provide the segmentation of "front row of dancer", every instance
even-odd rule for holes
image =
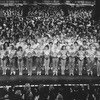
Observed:
[[[96,49],[93,48],[92,44],[89,45],[88,49],[87,49],[82,46],[81,46],[77,49],[76,50],[73,44],[69,46],[69,48],[66,47],[68,46],[63,45],[61,48],[57,45],[53,46],[55,47],[50,48],[50,45],[46,45],[42,50],[40,46],[36,46],[38,47],[34,49],[31,46],[31,44],[28,44],[26,49],[24,51],[21,46],[16,50],[12,44],[8,50],[3,47],[1,47],[0,54],[0,60],[1,66],[3,73],[1,74],[6,75],[6,71],[8,66],[10,67],[11,71],[10,75],[14,74],[15,76],[16,72],[16,64],[19,70],[19,75],[23,75],[23,68],[26,67],[28,71],[28,75],[32,75],[32,71],[34,67],[35,68],[37,72],[37,75],[41,75],[42,68],[46,69],[45,70],[45,75],[49,75],[49,71],[51,67],[54,75],[58,75],[58,71],[59,67],[61,70],[61,74],[64,75],[65,75],[65,70],[67,70],[69,71],[69,75],[73,75],[74,77],[75,64],[77,61],[78,74],[81,75],[85,65],[86,65],[86,70],[88,75],[93,75],[93,72],[94,64],[96,64],[97,74],[97,76],[100,76],[100,48]],[[85,60],[85,64],[84,63]]]

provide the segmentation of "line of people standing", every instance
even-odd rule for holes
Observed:
[[[52,43],[52,41],[47,39],[44,43],[42,39],[40,39],[36,42],[34,41],[28,42],[29,40],[26,42],[20,39],[18,40],[20,41],[15,44],[10,44],[8,47],[8,43],[3,43],[5,44],[1,45],[0,52],[0,62],[3,73],[1,74],[6,75],[6,71],[8,66],[10,67],[11,71],[10,75],[14,74],[15,76],[16,72],[16,67],[18,67],[19,71],[19,75],[23,75],[23,68],[26,67],[28,72],[28,75],[32,75],[33,69],[37,71],[37,75],[41,75],[42,69],[46,70],[45,71],[45,75],[49,75],[49,72],[50,68],[53,72],[53,75],[58,75],[58,71],[60,67],[61,70],[61,75],[65,75],[65,70],[68,70],[70,76],[74,76],[74,73],[75,69],[78,69],[78,74],[81,75],[82,75],[83,68],[84,69],[86,69],[88,75],[93,75],[93,69],[96,68],[97,70],[97,76],[100,76],[100,48],[98,43],[93,43],[87,44],[86,40],[85,42],[84,40],[81,45],[76,41],[72,43],[63,41],[58,41],[54,40]],[[77,64],[77,68],[76,66]]]

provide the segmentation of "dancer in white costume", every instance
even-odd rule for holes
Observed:
[[[85,52],[83,46],[80,46],[78,52],[77,50],[78,63],[79,75],[82,75],[83,65],[85,56]]]
[[[2,71],[3,71],[2,75],[6,75],[6,71],[7,67],[6,64],[7,66],[7,57],[8,53],[6,49],[5,50],[4,46],[2,46],[2,49],[0,53],[1,57],[0,55],[1,59],[1,63]]]
[[[69,75],[72,76],[70,75],[74,76],[74,72],[75,62],[76,50],[74,49],[74,45],[72,43],[70,47],[68,50],[69,62]]]
[[[22,48],[23,47],[19,47],[17,52],[17,56],[18,60],[17,60],[19,71],[19,75],[22,75],[23,73],[23,62],[24,52]]]
[[[50,50],[48,45],[46,45],[43,53],[44,53],[44,59],[45,71],[45,75],[48,75],[49,74],[48,70],[49,71],[50,57]]]
[[[90,49],[86,50],[86,56],[88,63],[88,67],[87,71],[88,75],[93,75],[93,71],[92,71],[94,66],[94,62],[96,50],[93,48],[92,43],[91,45],[90,43],[89,48]]]
[[[53,75],[58,75],[58,63],[60,55],[60,48],[61,50],[60,46],[59,46],[56,44],[55,44],[52,50],[51,55],[52,53],[53,66]]]
[[[97,76],[100,76],[100,46],[96,51],[97,65],[96,63],[97,67]]]
[[[9,61],[10,63],[11,71],[10,75],[14,74],[14,76],[16,72],[15,71],[15,59],[16,51],[13,45],[12,44],[8,53]]]
[[[69,51],[66,50],[66,46],[62,46],[62,48],[60,52],[61,54],[61,74],[64,75],[65,75],[65,68],[66,64],[67,52]]]
[[[41,75],[42,63],[43,50],[42,45],[41,45],[37,46],[37,48],[35,49],[36,59],[36,63],[37,75]]]
[[[28,73],[28,75],[32,75],[33,60],[32,58],[33,54],[33,47],[32,49],[31,44],[27,44],[28,47],[26,48],[25,52],[26,62]]]

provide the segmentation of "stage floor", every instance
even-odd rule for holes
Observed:
[[[22,85],[28,82],[35,85],[36,84],[89,84],[91,83],[96,84],[100,84],[100,77],[97,77],[95,73],[94,74],[93,76],[88,76],[86,72],[87,71],[83,71],[83,75],[81,76],[79,76],[77,71],[75,71],[75,76],[69,76],[68,71],[64,72],[66,73],[63,77],[60,73],[60,70],[58,76],[54,76],[52,75],[52,71],[48,72],[51,74],[47,76],[44,75],[44,71],[42,71],[42,75],[41,76],[37,76],[36,73],[36,71],[33,71],[33,75],[32,76],[28,76],[27,74],[27,70],[25,70],[23,71],[23,75],[21,76],[18,75],[18,70],[15,72],[17,72],[16,75],[10,75],[10,70],[7,70],[7,75],[3,76],[2,73],[1,69],[0,72],[0,85],[10,85],[14,84],[15,85],[22,84]]]
[[[100,77],[92,76],[47,76],[41,75],[43,76],[38,76],[34,75],[36,76],[32,75],[34,76],[29,76],[25,75],[21,76],[16,75],[14,76],[9,76],[5,75],[7,76],[0,76],[0,85],[11,85],[15,84],[13,85],[17,84],[15,85],[22,84],[22,85],[28,82],[34,84],[34,85],[37,84],[91,84],[91,83],[95,84],[99,84],[100,82]]]

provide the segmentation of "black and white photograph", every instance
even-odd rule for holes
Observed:
[[[0,100],[100,100],[100,0],[0,0]]]

